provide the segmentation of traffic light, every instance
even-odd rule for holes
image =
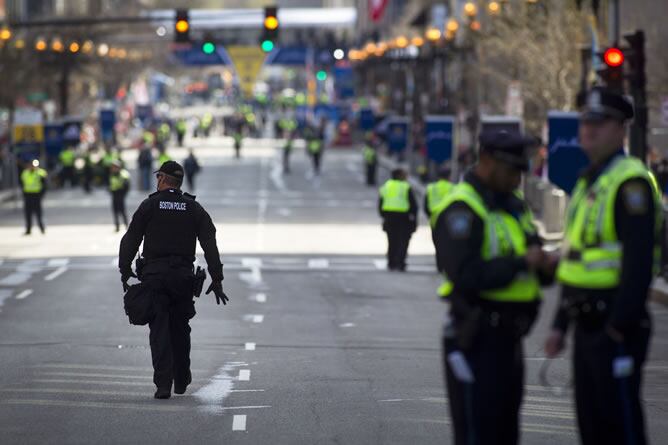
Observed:
[[[626,35],[624,37],[629,44],[629,48],[627,52],[628,66],[628,77],[630,89],[644,90],[646,87],[646,82],[645,67],[646,63],[645,50],[645,39],[644,32],[640,31],[636,31],[635,33]]]
[[[206,36],[203,41],[201,47],[201,49],[203,53],[208,55],[213,54],[216,50],[216,45],[214,41],[210,36]]]
[[[260,44],[263,51],[265,52],[269,52],[273,50],[278,40],[279,30],[278,9],[275,5],[270,7],[265,7],[265,12],[263,24],[263,30]]]
[[[176,11],[174,29],[174,41],[177,43],[190,43],[190,30],[189,13],[187,9],[177,9]]]
[[[320,81],[325,81],[327,78],[327,72],[324,70],[319,70],[316,74],[316,79]]]
[[[623,73],[624,59],[624,53],[618,48],[612,47],[607,49],[602,53],[598,53],[603,63],[602,69],[599,71],[599,75],[609,89],[621,93],[624,91],[624,77]]]

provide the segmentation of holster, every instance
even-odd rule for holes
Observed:
[[[204,282],[206,279],[206,273],[204,269],[198,266],[194,275],[193,286],[193,294],[195,298],[199,298],[201,294],[203,287]]]

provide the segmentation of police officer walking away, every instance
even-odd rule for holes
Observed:
[[[406,171],[400,168],[391,171],[391,178],[379,190],[379,212],[383,220],[383,230],[387,233],[388,242],[387,261],[389,270],[406,271],[406,257],[410,239],[417,227],[417,204],[411,187],[408,181]]]
[[[109,190],[112,197],[112,210],[116,233],[120,231],[119,216],[121,217],[126,228],[128,227],[125,202],[127,194],[130,188],[130,175],[128,171],[122,167],[120,161],[114,161],[111,165],[109,185]]]
[[[378,161],[377,152],[376,148],[373,143],[373,134],[369,131],[365,136],[365,144],[363,150],[363,155],[365,163],[366,171],[366,185],[371,186],[376,185],[376,181]]]
[[[480,161],[447,196],[435,211],[439,212],[435,227],[439,255],[445,271],[445,280],[438,293],[449,305],[449,317],[444,327],[443,342],[445,376],[456,445],[506,445],[519,443],[519,413],[523,392],[523,337],[528,333],[536,318],[541,298],[540,284],[550,282],[557,262],[544,254],[526,203],[515,191],[520,184],[521,174],[528,169],[528,159],[525,152],[528,141],[521,134],[498,130],[480,134]]]
[[[432,183],[427,185],[424,200],[424,210],[430,221],[430,225],[432,229],[432,239],[436,248],[437,246],[434,228],[439,215],[439,205],[451,191],[454,185],[449,180],[451,173],[449,168],[442,168],[438,173],[438,180]],[[436,259],[437,269],[439,272],[443,272],[443,268],[440,260],[440,256],[436,252]]]
[[[218,304],[229,301],[222,288],[223,272],[216,241],[216,229],[209,215],[194,197],[180,190],[184,175],[182,166],[173,161],[167,161],[157,172],[157,191],[144,200],[134,214],[129,228],[121,241],[119,255],[119,267],[124,290],[128,290],[128,279],[135,276],[130,265],[142,241],[145,265],[138,272],[139,279],[152,290],[155,315],[149,323],[151,352],[154,371],[155,398],[166,399],[171,396],[172,382],[175,394],[184,394],[191,381],[190,360],[190,330],[189,321],[195,314],[193,295],[193,266],[197,238],[203,250],[212,282],[206,293],[214,293]]]
[[[24,210],[26,231],[23,235],[30,235],[32,228],[32,216],[35,215],[39,226],[42,233],[45,233],[45,227],[42,218],[42,207],[41,202],[46,190],[47,171],[39,167],[40,162],[36,159],[31,162],[27,168],[23,170],[20,176],[22,186],[24,201]]]
[[[567,215],[563,255],[557,271],[557,279],[562,284],[561,301],[545,349],[548,357],[555,357],[564,348],[564,336],[570,323],[574,324],[574,347],[573,356],[576,408],[582,444],[627,444],[642,445],[646,443],[644,418],[640,397],[643,368],[647,355],[651,326],[647,305],[649,289],[658,260],[662,214],[661,198],[653,177],[639,159],[627,156],[623,149],[627,121],[633,117],[633,107],[623,96],[597,86],[585,95],[577,97],[581,113],[579,130],[580,144],[592,163],[579,179],[573,192]]]

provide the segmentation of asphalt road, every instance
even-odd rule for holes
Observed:
[[[47,234],[22,237],[22,215],[10,202],[0,205],[0,444],[75,443],[406,444],[450,443],[450,428],[443,385],[439,338],[445,307],[434,295],[440,280],[434,271],[433,251],[425,218],[412,243],[408,273],[389,273],[384,268],[385,241],[376,212],[376,191],[363,185],[360,153],[333,151],[326,153],[322,177],[314,178],[300,149],[295,152],[292,175],[281,175],[279,152],[271,141],[252,141],[240,161],[233,160],[230,140],[213,139],[202,144],[192,140],[205,167],[199,179],[198,198],[215,219],[226,274],[225,287],[232,303],[217,307],[212,296],[204,296],[196,303],[198,314],[192,323],[194,381],[186,395],[154,401],[147,328],[129,326],[122,310],[121,287],[115,264],[120,235],[112,231],[109,196],[101,190],[87,196],[78,190],[52,191],[45,202]],[[569,444],[576,443],[574,413],[568,386],[569,360],[556,360],[549,369],[554,388],[544,388],[538,381],[538,370],[544,361],[541,347],[555,302],[556,290],[547,290],[541,319],[526,342],[526,393],[522,418],[523,444]],[[649,430],[655,444],[668,435],[668,380],[668,310],[654,305],[656,330],[645,386]],[[145,194],[132,191],[128,208],[134,208]],[[184,157],[184,151],[171,151],[176,160]]]

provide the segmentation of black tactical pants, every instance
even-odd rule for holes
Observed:
[[[388,217],[384,220],[383,230],[386,232],[388,240],[387,262],[389,270],[405,270],[407,253],[411,236],[413,231],[413,224],[409,219],[407,214],[401,214]]]
[[[377,164],[375,162],[373,163],[367,163],[366,166],[366,185],[373,186],[371,185],[376,185]]]
[[[32,217],[34,213],[37,220],[37,223],[43,233],[45,229],[42,218],[42,206],[41,202],[42,198],[42,193],[24,193],[24,211],[26,232],[27,234],[31,233],[32,227]]]
[[[645,426],[640,396],[642,380],[642,368],[647,356],[651,329],[647,320],[646,326],[625,337],[623,344],[615,343],[602,329],[588,330],[579,324],[575,329],[573,362],[574,368],[576,408],[582,445],[643,445],[647,443],[645,435]],[[626,355],[633,357],[634,365],[631,375],[624,377],[615,377],[613,373],[613,362],[615,358]]]
[[[517,444],[519,440],[519,412],[523,394],[524,367],[522,342],[515,334],[487,326],[481,329],[470,349],[463,353],[474,377],[473,383],[466,383],[457,379],[447,359],[449,353],[459,350],[453,339],[443,339],[443,354],[446,384],[452,422],[454,429],[454,445],[510,445]]]
[[[195,314],[193,295],[193,282],[192,267],[166,268],[158,262],[158,265],[147,264],[142,275],[144,279],[152,287],[156,313],[155,318],[149,323],[150,333],[150,343],[154,375],[153,381],[158,388],[170,388],[173,382],[177,385],[186,385],[191,382],[190,361],[190,331],[189,321]]]
[[[127,228],[128,223],[125,205],[125,192],[112,192],[112,205],[113,221],[117,231],[119,230],[119,215],[122,219],[123,223]]]

